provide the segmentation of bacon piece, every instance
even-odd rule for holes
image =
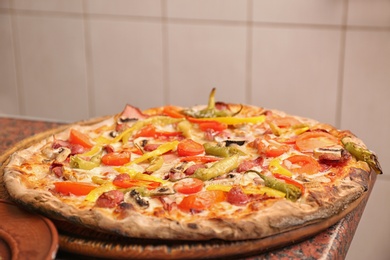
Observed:
[[[148,115],[143,114],[141,110],[138,108],[127,104],[123,111],[122,112],[119,119],[122,123],[125,122],[136,120],[144,119],[148,117]]]
[[[262,166],[264,158],[263,157],[259,157],[254,160],[243,161],[238,167],[237,170],[237,172],[244,172],[249,170],[253,168],[254,167],[258,166]]]
[[[101,195],[99,197],[96,202],[96,204],[98,207],[109,208],[113,208],[115,207],[124,200],[124,195],[121,191],[115,190],[110,190],[112,191],[105,192]]]

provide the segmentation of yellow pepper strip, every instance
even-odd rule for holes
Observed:
[[[92,149],[84,153],[80,154],[78,154],[82,157],[89,157],[93,156],[97,154],[102,150],[102,146],[100,145],[94,145],[96,146],[92,147]]]
[[[207,186],[206,189],[207,190],[211,191],[216,190],[220,191],[229,192],[232,187],[231,185],[215,184],[211,184]]]
[[[215,121],[220,123],[224,123],[230,125],[241,124],[246,123],[250,123],[257,124],[261,123],[265,121],[265,116],[263,115],[255,117],[220,117],[206,118],[202,118],[198,120],[201,121]]]
[[[140,180],[152,181],[162,183],[166,183],[166,181],[158,177],[146,174],[144,174],[133,169],[124,166],[114,169],[120,173],[124,173],[128,174],[131,178],[131,179]]]
[[[300,126],[293,127],[294,131],[295,134],[298,135],[299,135],[309,130],[310,128],[309,126],[305,125],[298,125]]]
[[[275,158],[273,159],[272,159],[269,165],[269,169],[272,173],[276,173],[284,175],[290,177],[294,174],[287,169],[282,166],[280,162],[280,159],[276,158]]]
[[[267,195],[271,197],[285,197],[286,195],[285,193],[268,187],[260,187],[258,188],[244,188],[244,193],[249,194],[256,194]]]
[[[174,150],[176,149],[179,142],[180,141],[171,141],[173,142],[168,142],[160,145],[156,150],[149,152],[145,153],[141,156],[126,164],[124,165],[127,166],[133,164],[137,164],[145,161],[148,160],[153,157],[159,156],[169,151]]]
[[[106,182],[100,186],[92,190],[85,198],[86,201],[92,202],[96,202],[96,201],[99,197],[101,195],[105,192],[112,190],[116,190],[118,188],[114,185],[113,185],[111,181],[108,181]]]

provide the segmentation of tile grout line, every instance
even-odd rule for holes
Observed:
[[[85,55],[86,77],[86,86],[87,90],[88,108],[88,114],[90,118],[96,116],[96,106],[95,93],[94,84],[93,71],[92,52],[91,35],[89,23],[89,17],[87,13],[87,4],[85,0],[83,0],[82,5],[83,11],[83,15],[82,20],[83,18],[84,34],[84,47]]]
[[[23,116],[27,115],[26,114],[25,102],[24,87],[23,79],[22,66],[21,67],[22,62],[21,59],[22,59],[20,51],[20,43],[18,35],[17,15],[17,14],[12,8],[12,6],[10,6],[9,11],[11,20],[12,38],[12,42],[14,54],[15,76],[17,93],[18,105],[19,114]],[[10,4],[13,5],[13,3],[11,0]]]
[[[246,72],[245,93],[245,100],[247,104],[252,104],[253,100],[252,99],[252,92],[253,94],[252,87],[253,89],[252,82],[252,64],[253,56],[252,58],[253,52],[253,0],[247,0],[247,18],[246,39]]]
[[[162,78],[163,90],[163,99],[164,105],[166,105],[170,103],[170,92],[169,71],[169,35],[167,19],[167,4],[168,4],[166,0],[161,0],[161,19],[162,41],[162,74],[163,80]]]
[[[347,28],[349,5],[349,0],[344,0],[344,11],[342,19],[342,23],[344,27],[342,29],[340,33],[340,50],[339,54],[338,73],[337,87],[336,106],[336,112],[335,119],[336,127],[341,129],[342,117],[343,98],[344,82],[345,63],[346,47],[346,40]]]

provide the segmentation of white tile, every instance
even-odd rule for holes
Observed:
[[[390,130],[390,76],[390,32],[350,31],[347,35],[346,55],[345,60],[342,115],[342,127],[351,130],[362,139],[366,142],[370,149],[378,153],[384,172],[390,174],[390,158],[389,154],[390,140],[389,136]]]
[[[87,13],[98,14],[123,15],[143,16],[160,17],[162,12],[161,7],[161,1],[153,0],[113,0],[109,1],[105,0],[86,0],[87,6]]]
[[[17,16],[18,36],[20,48],[20,54],[21,58],[20,63],[22,79],[25,115],[30,116],[70,121],[88,118],[88,100],[86,88],[86,78],[84,32],[82,20],[62,17],[28,16],[21,16]]]
[[[162,36],[160,24],[125,21],[92,20],[90,24],[91,32],[93,71],[93,80],[95,87],[95,101],[96,109],[95,113],[98,115],[120,112],[127,103],[134,105],[142,109],[162,105],[164,99],[162,73]]]
[[[169,102],[175,104],[186,106],[198,104],[206,104],[208,99],[209,92],[213,87],[217,88],[216,100],[241,103],[245,101],[245,81],[246,29],[242,27],[191,25],[181,25],[173,24],[169,26],[169,82],[170,86],[169,93]]]
[[[349,0],[348,5],[349,5],[348,12],[348,25],[373,26],[385,27],[390,28],[390,0],[372,0],[368,1],[364,0]]]
[[[340,33],[336,30],[295,29],[279,28],[255,28],[253,38],[252,94],[252,103],[269,108],[280,109],[292,114],[313,118],[323,122],[335,124],[337,91],[340,37]]]
[[[34,1],[28,0],[12,0],[12,8],[19,10],[41,11],[64,12],[78,13],[82,13],[82,0],[32,0]]]
[[[247,21],[247,1],[235,0],[199,0],[195,1],[191,0],[167,0],[167,12],[169,18],[176,18],[199,19],[217,20],[238,21]]]
[[[17,88],[16,81],[15,61],[14,56],[14,51],[12,35],[11,23],[11,19],[10,15],[4,14],[0,14],[0,77],[1,81],[0,88],[0,113],[5,114],[15,114],[15,115],[19,113]]]
[[[389,240],[390,242],[390,204],[388,200],[390,196],[390,180],[381,178],[379,175],[375,184],[355,234],[346,257],[347,260],[364,260],[368,259],[383,260],[389,259],[390,253]]]
[[[334,0],[318,0],[314,1],[308,0],[295,0],[293,1],[277,0],[270,1],[266,0],[253,0],[253,20],[257,22],[285,23],[302,24],[341,25],[344,8],[344,1]]]

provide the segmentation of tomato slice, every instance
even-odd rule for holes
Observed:
[[[69,138],[69,142],[72,144],[78,144],[82,146],[87,149],[93,148],[92,147],[93,145],[87,135],[75,129],[71,129],[70,132]]]
[[[220,132],[226,129],[227,129],[227,124],[222,123],[214,121],[210,121],[206,122],[198,123],[199,127],[202,131],[212,130],[216,132]]]
[[[76,182],[56,182],[54,183],[55,187],[55,191],[56,191],[62,194],[67,195],[74,194],[72,195],[81,196],[88,195],[89,192],[96,188],[97,188],[97,186],[86,183]]]
[[[192,194],[185,197],[183,199],[178,205],[178,208],[183,211],[188,212],[192,211],[196,211],[198,212],[206,209],[210,207],[214,204],[219,202],[226,201],[226,192],[225,192],[218,190],[209,190],[211,191],[206,191],[200,192],[196,194]]]
[[[318,173],[321,169],[321,167],[319,163],[313,158],[309,156],[303,155],[294,155],[286,159],[288,161],[293,165],[288,169],[291,171],[295,173],[302,174],[302,173],[311,174]]]
[[[265,155],[268,157],[277,157],[289,151],[290,147],[287,145],[281,145],[271,144],[266,148]]]
[[[296,140],[296,145],[299,150],[303,152],[308,152],[312,151],[317,148],[326,147],[334,145],[339,144],[339,140],[337,138],[330,134],[326,132],[320,131],[315,131],[311,132],[306,132],[298,136]]]
[[[177,152],[179,156],[193,156],[201,154],[205,152],[205,150],[202,144],[196,142],[191,139],[185,139],[181,141],[180,141],[177,147]]]
[[[202,180],[195,178],[186,178],[182,180],[176,183],[175,182],[174,188],[176,191],[185,194],[191,194],[196,193],[202,190],[204,184]]]
[[[101,161],[104,165],[115,166],[120,166],[130,162],[131,154],[128,152],[110,152],[112,153],[108,153],[102,156]]]
[[[285,116],[287,117],[278,117],[272,118],[271,122],[272,122],[278,126],[278,127],[283,128],[291,127],[292,126],[301,124],[301,122],[297,119],[293,117]]]

